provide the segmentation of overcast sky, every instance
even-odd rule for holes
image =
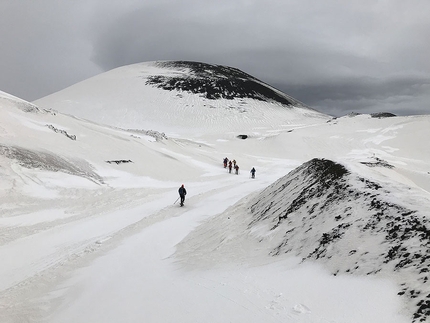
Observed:
[[[31,102],[92,76],[122,65],[155,60],[190,60],[236,67],[274,86],[319,111],[338,116],[351,112],[368,113],[386,111],[401,115],[430,114],[430,0],[420,0],[198,0],[76,0],[72,1],[44,0],[0,0],[0,15],[1,48],[0,53],[0,89]]]

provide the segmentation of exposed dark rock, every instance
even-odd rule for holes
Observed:
[[[361,115],[361,113],[353,112],[351,112],[346,116],[351,117],[355,117]]]
[[[383,160],[376,157],[374,157],[374,160],[376,161],[368,162],[362,162],[360,163],[370,167],[381,167],[390,168],[394,168],[394,166]]]
[[[156,141],[167,140],[168,138],[164,132],[160,132],[152,130],[147,130],[131,129],[127,129],[127,131],[145,135],[150,136],[156,139]]]
[[[242,139],[247,139],[248,137],[248,135],[238,135],[237,138]]]
[[[113,163],[119,164],[124,163],[132,163],[132,161],[130,160],[112,160],[108,161],[105,161],[110,164]]]
[[[57,128],[52,125],[45,125],[49,128],[55,132],[58,133],[65,135],[67,137],[72,140],[76,140],[76,135],[72,135],[68,134],[65,130],[62,130]]]
[[[370,114],[372,118],[382,118],[395,117],[396,115],[392,113],[386,112],[378,112],[380,113],[376,113]]]
[[[308,108],[302,103],[248,74],[243,72],[236,68],[229,67],[218,65],[214,65],[197,62],[181,61],[169,61],[165,62],[158,62],[157,65],[161,67],[187,71],[186,73],[173,76],[159,75],[152,76],[147,79],[147,84],[169,91],[174,90],[183,91],[201,95],[208,99],[226,99],[251,98],[255,100],[277,102],[286,106],[299,106]]]

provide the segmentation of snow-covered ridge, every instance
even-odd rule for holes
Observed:
[[[103,179],[96,173],[90,163],[82,159],[80,160],[69,160],[66,158],[50,152],[32,150],[16,146],[5,146],[0,143],[0,156],[4,156],[23,167],[30,169],[35,169],[56,172],[62,172],[68,174],[85,178],[97,183],[103,183]]]
[[[11,104],[25,112],[32,112],[37,113],[42,111],[35,105],[12,95],[2,91],[0,91],[0,105],[3,105],[3,101]]]
[[[430,224],[426,214],[421,210],[402,205],[402,201],[394,202],[390,197],[392,189],[351,172],[342,165],[329,160],[314,159],[299,167],[261,192],[249,208],[252,218],[249,228],[264,223],[269,231],[265,239],[273,240],[270,254],[274,256],[290,253],[302,257],[304,261],[310,259],[325,263],[335,275],[344,274],[395,276],[399,287],[399,294],[406,298],[409,303],[417,305],[413,314],[414,322],[425,321],[430,314],[430,293],[428,293],[428,272],[430,265]]]

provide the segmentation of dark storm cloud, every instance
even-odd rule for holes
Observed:
[[[5,0],[7,4],[0,4],[5,19],[0,20],[0,26],[6,33],[4,50],[0,55],[0,88],[27,99],[41,97],[94,74],[120,66],[144,61],[161,60],[190,60],[234,66],[278,88],[320,111],[339,116],[352,111],[361,112],[388,111],[399,114],[430,114],[429,97],[430,64],[428,58],[429,54],[430,24],[426,14],[430,11],[430,3],[418,0],[404,1],[399,0],[383,1],[297,0],[275,1],[238,0],[234,1],[173,0],[125,0],[120,2],[112,0],[93,0],[68,2],[19,0]]]
[[[338,116],[344,115],[351,112],[362,113],[389,112],[400,115],[411,115],[429,113],[430,91],[430,79],[412,78],[390,79],[379,79],[365,78],[328,81],[323,84],[307,84],[297,85],[275,84],[275,87],[291,95],[296,98],[299,98],[308,105],[316,109],[331,115]]]
[[[102,70],[88,59],[92,48],[90,44],[85,39],[81,22],[86,20],[85,14],[71,2],[61,2],[46,0],[35,1],[29,0],[12,1],[4,0],[0,2],[0,28],[2,36],[2,44],[0,54],[0,89],[27,100],[33,100],[63,88],[102,71]]]
[[[252,35],[247,35],[247,31],[228,17],[215,17],[215,21],[204,21],[204,15],[190,16],[187,9],[182,6],[171,5],[167,7],[161,4],[138,9],[114,20],[102,22],[103,27],[99,29],[100,33],[94,33],[94,53],[93,60],[103,68],[108,69],[127,64],[151,60],[175,60],[184,59],[211,62],[218,61],[222,63],[228,59],[227,55],[244,45],[250,48],[254,46],[245,43]],[[218,18],[225,20],[218,22]]]
[[[150,6],[128,13],[114,21],[107,23],[95,37],[95,52],[94,61],[106,69],[130,63],[152,60],[194,60],[234,66],[271,84],[309,105],[327,113],[339,115],[353,111],[362,112],[372,112],[376,110],[389,110],[399,114],[415,114],[430,113],[428,101],[429,66],[425,41],[430,25],[413,22],[407,15],[408,28],[399,28],[397,24],[405,19],[404,6],[400,5],[397,13],[402,16],[392,19],[382,6],[379,11],[369,3],[352,5],[347,9],[337,1],[327,1],[327,6],[303,4],[290,0],[290,6],[271,3],[273,8],[255,4],[246,6],[225,5],[214,12],[211,7],[196,9],[194,18],[187,14],[187,7],[172,5],[166,8],[164,4]],[[395,32],[390,32],[389,28],[396,28]]]

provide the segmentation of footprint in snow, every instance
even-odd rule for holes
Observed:
[[[293,311],[300,314],[306,314],[311,313],[311,310],[306,306],[302,304],[297,304],[293,307]]]

